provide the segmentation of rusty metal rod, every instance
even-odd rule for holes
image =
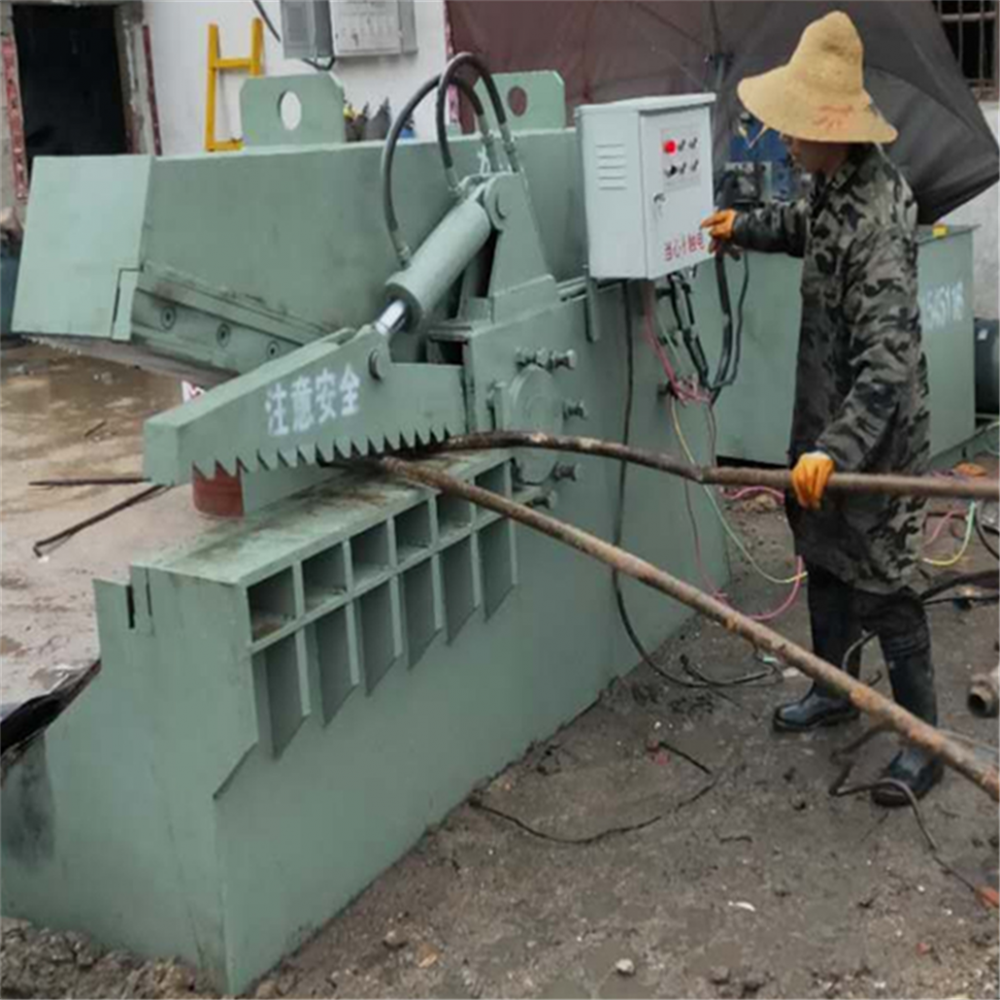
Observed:
[[[88,528],[140,503],[151,499],[172,488],[157,485],[148,488],[96,514],[68,527],[53,535],[39,540],[33,543],[32,550],[36,557],[41,558],[45,555],[45,550],[61,544]]]
[[[934,755],[979,786],[996,801],[1000,801],[1000,776],[997,769],[983,763],[969,750],[882,695],[773,630],[634,555],[577,528],[484,489],[459,480],[431,464],[387,457],[372,461],[372,466],[396,477],[463,498],[555,538],[695,610],[812,678],[848,699],[857,708],[900,733],[906,739]]]
[[[71,488],[97,486],[138,485],[150,482],[147,478],[140,476],[117,476],[109,477],[73,478],[38,480],[28,482],[30,487],[57,488]]]
[[[676,475],[702,485],[740,486],[760,486],[785,491],[791,488],[790,470],[741,467],[696,466],[661,452],[637,448],[595,438],[516,431],[494,431],[457,436],[423,450],[431,452],[485,450],[496,448],[535,448],[611,458]],[[1000,483],[994,479],[967,479],[939,476],[912,476],[834,472],[826,489],[831,492],[865,493],[986,500],[997,500],[1000,496]]]

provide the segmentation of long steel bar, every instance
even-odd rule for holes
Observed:
[[[460,481],[428,463],[386,457],[373,462],[374,466],[393,476],[465,499],[557,539],[656,590],[683,603],[792,666],[850,700],[854,706],[895,730],[911,742],[933,754],[984,790],[996,801],[1000,801],[1000,777],[996,768],[983,763],[969,750],[874,690],[776,632],[636,556],[577,528],[479,487]]]
[[[762,486],[784,491],[791,487],[790,470],[741,467],[696,466],[660,452],[631,447],[595,438],[516,431],[495,431],[456,436],[430,449],[435,452],[449,451],[485,450],[495,448],[533,448],[607,457],[677,475],[702,485],[745,486]],[[834,472],[826,488],[831,492],[868,493],[982,500],[997,500],[1000,496],[1000,482],[989,478],[976,479],[936,476],[879,475]]]

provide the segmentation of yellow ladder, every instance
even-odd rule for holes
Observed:
[[[264,48],[263,21],[259,18],[254,18],[251,31],[251,55],[247,58],[222,58],[220,48],[220,37],[218,24],[210,23],[208,29],[207,91],[204,147],[207,152],[224,152],[240,150],[243,146],[243,141],[237,138],[223,140],[215,138],[219,73],[226,71],[238,71],[247,72],[255,78],[263,74],[263,54]]]

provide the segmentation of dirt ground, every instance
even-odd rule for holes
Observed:
[[[261,997],[996,997],[998,990],[998,915],[969,888],[997,886],[997,806],[967,781],[951,773],[921,806],[921,816],[955,877],[936,862],[911,810],[881,811],[864,795],[835,798],[827,793],[838,772],[829,755],[864,732],[864,722],[804,736],[776,736],[768,723],[774,704],[805,691],[805,678],[779,670],[757,687],[730,687],[719,693],[679,687],[641,665],[570,725],[489,782],[252,992]],[[11,997],[213,996],[198,973],[172,961],[146,962],[122,952],[105,952],[81,935],[59,934],[4,919],[0,994]],[[931,613],[943,726],[996,748],[997,722],[972,718],[964,705],[969,677],[997,662],[998,607],[943,603]],[[30,443],[11,441],[11,417],[26,421],[10,391],[17,351],[4,360],[4,636],[25,636],[24,593],[45,594],[43,573],[27,546],[38,525],[25,500],[28,469],[12,467],[11,447],[26,452],[17,462],[33,462]],[[661,666],[683,675],[685,662],[720,679],[764,668],[742,641],[711,625],[693,621],[660,652]],[[732,515],[764,568],[788,571],[790,540],[782,514],[765,502],[730,504]],[[741,608],[759,612],[779,603],[784,593],[735,560],[730,597]],[[57,602],[36,601],[30,615],[36,635],[76,627],[79,652],[87,641],[83,595],[65,619]],[[137,468],[139,403],[120,420],[110,471]],[[60,501],[49,493],[39,515],[46,524],[70,521],[89,503],[98,508],[116,498],[108,492]],[[864,749],[851,782],[869,779],[892,756],[894,740],[883,735]],[[105,526],[53,553],[66,564],[111,538]],[[804,594],[776,626],[795,640],[808,642]],[[992,560],[976,542],[953,570],[990,569]],[[18,677],[41,667],[44,642],[29,642]],[[863,675],[870,680],[885,671],[876,647],[868,647]],[[941,558],[960,544],[945,530],[930,552]],[[70,420],[78,437],[84,424],[79,415],[51,416],[38,408],[37,420]],[[13,468],[21,485],[8,509],[8,471]],[[180,495],[163,499],[175,504],[177,523],[187,531]],[[82,596],[85,560],[72,573]]]

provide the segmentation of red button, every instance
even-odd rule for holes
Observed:
[[[668,140],[663,143],[663,151],[668,154],[674,154],[677,150],[677,143],[673,140]]]

